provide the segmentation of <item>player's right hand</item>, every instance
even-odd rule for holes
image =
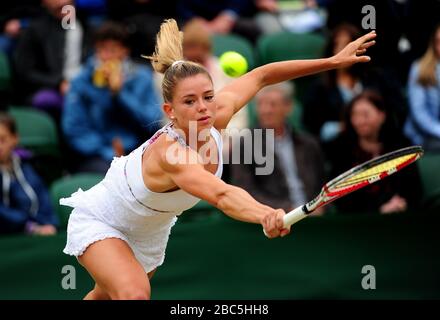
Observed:
[[[263,217],[262,221],[262,225],[266,235],[269,238],[275,238],[280,236],[282,237],[290,233],[290,226],[285,229],[284,224],[283,218],[286,213],[283,209],[273,209],[269,212]]]

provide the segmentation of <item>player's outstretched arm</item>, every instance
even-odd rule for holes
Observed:
[[[232,116],[251,100],[259,90],[266,86],[289,80],[333,69],[347,67],[356,63],[363,63],[371,60],[369,56],[364,55],[369,47],[375,44],[376,33],[373,31],[351,42],[342,50],[337,54],[328,58],[304,60],[293,60],[270,63],[259,67],[253,70],[232,82],[226,86],[217,94],[216,99],[218,107],[215,127],[221,129],[226,127]]]
[[[274,209],[258,202],[246,191],[238,187],[227,184],[217,177],[204,169],[201,159],[195,151],[187,148],[183,152],[181,159],[186,159],[184,163],[170,163],[169,159],[162,158],[161,162],[161,166],[164,171],[173,181],[178,187],[195,196],[206,201],[219,209],[232,218],[241,221],[252,223],[261,224],[269,238],[283,236],[289,233],[290,228],[284,229],[283,222],[284,210],[280,209]]]

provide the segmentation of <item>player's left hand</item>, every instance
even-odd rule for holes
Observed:
[[[351,42],[343,49],[333,57],[337,64],[339,68],[344,68],[353,65],[351,64],[368,62],[372,59],[368,56],[364,55],[369,47],[373,46],[375,43],[376,32],[373,29],[373,31]]]

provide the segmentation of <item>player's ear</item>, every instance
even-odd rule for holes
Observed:
[[[164,112],[169,119],[174,120],[175,116],[174,115],[174,110],[171,105],[170,103],[164,103],[162,108]]]

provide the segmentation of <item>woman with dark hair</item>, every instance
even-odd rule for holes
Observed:
[[[345,110],[342,134],[336,139],[326,145],[326,153],[332,168],[331,175],[335,176],[359,164],[386,153],[411,145],[409,141],[405,138],[397,127],[395,120],[389,116],[389,110],[382,97],[375,91],[366,90],[352,100]],[[417,205],[420,195],[420,179],[416,165],[404,170],[399,174],[358,191],[347,197],[334,202],[339,212],[371,212],[378,211],[382,213],[388,213],[404,211]]]
[[[425,150],[436,151],[440,151],[440,62],[440,23],[435,29],[433,33],[427,49],[425,53],[419,61],[417,61],[412,65],[409,77],[408,90],[410,113],[405,126],[405,133],[414,143],[423,145]]]
[[[341,121],[345,108],[355,96],[359,94],[366,89],[373,89],[380,92],[392,112],[390,115],[397,119],[399,126],[403,125],[404,120],[406,116],[406,102],[400,91],[400,85],[397,80],[393,78],[391,74],[384,74],[380,69],[374,69],[370,66],[366,69],[364,65],[356,64],[346,68],[330,70],[324,73],[311,84],[303,98],[304,108],[303,121],[307,129],[323,141],[328,141],[336,137],[342,131],[342,123]],[[325,56],[330,56],[336,54],[345,47],[345,45],[357,38],[360,33],[359,29],[353,25],[347,23],[343,23],[336,27],[331,33],[329,41],[325,50]]]

